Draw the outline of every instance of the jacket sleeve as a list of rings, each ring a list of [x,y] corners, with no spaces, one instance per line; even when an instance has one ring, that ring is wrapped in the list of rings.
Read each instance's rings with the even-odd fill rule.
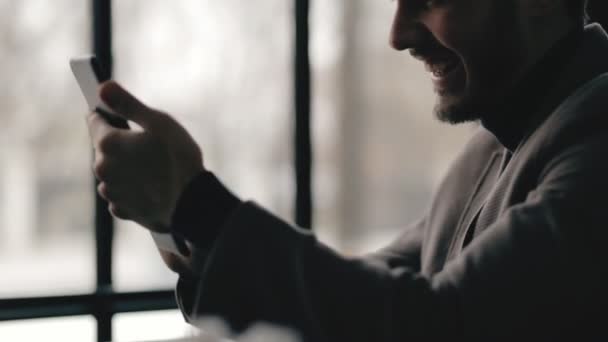
[[[222,231],[211,251],[202,271],[192,312],[197,316],[218,315],[228,320],[238,330],[255,321],[265,321],[291,326],[301,333],[305,341],[423,341],[444,339],[478,341],[527,340],[557,340],[565,335],[597,302],[608,268],[605,249],[607,213],[601,201],[607,190],[608,163],[601,159],[607,139],[597,139],[573,147],[556,157],[545,169],[535,191],[531,192],[525,202],[511,208],[440,272],[430,276],[423,276],[408,262],[377,262],[377,258],[345,258],[319,243],[311,233],[288,225],[251,203],[242,204]],[[396,259],[411,260],[406,246],[401,254],[398,247],[389,250]]]
[[[404,267],[409,269],[414,272],[420,272],[421,266],[421,257],[422,243],[424,236],[426,225],[426,217],[405,228],[403,231],[391,244],[375,252],[369,254],[365,256],[366,262],[377,263],[382,267],[389,268]]]
[[[426,219],[423,219],[404,229],[403,233],[391,244],[373,253],[368,254],[365,258],[367,263],[376,265],[383,268],[396,267],[404,267],[413,272],[420,272],[420,254]],[[181,275],[176,288],[176,299],[179,307],[187,321],[194,323],[194,316],[195,316],[193,304],[197,299],[196,295],[198,290],[197,285],[200,281],[199,275],[202,274],[209,252],[205,245],[196,244],[192,245],[193,250],[192,254],[193,268],[195,271],[195,276]],[[251,202],[241,206],[243,211],[248,207],[257,211],[265,216],[271,215]],[[272,223],[277,224],[286,225],[287,224],[274,219]],[[291,226],[286,229],[296,229]],[[242,214],[240,209],[237,214]]]

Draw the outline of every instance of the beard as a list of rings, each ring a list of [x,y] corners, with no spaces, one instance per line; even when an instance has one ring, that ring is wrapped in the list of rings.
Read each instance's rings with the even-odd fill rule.
[[[482,30],[484,32],[477,37],[475,45],[471,47],[471,53],[465,63],[465,76],[460,89],[449,89],[437,91],[437,101],[434,108],[435,116],[442,122],[453,124],[465,123],[478,120],[490,114],[505,96],[512,86],[514,75],[518,74],[524,63],[526,52],[524,35],[520,28],[516,1],[499,0],[494,2],[494,8]]]

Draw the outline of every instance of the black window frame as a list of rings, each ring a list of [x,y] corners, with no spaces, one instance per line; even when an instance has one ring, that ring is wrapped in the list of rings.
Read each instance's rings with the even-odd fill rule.
[[[114,221],[107,209],[107,203],[95,192],[95,221],[96,277],[96,290],[91,294],[56,296],[12,298],[0,299],[0,321],[92,315],[97,321],[97,341],[112,341],[112,319],[115,314],[123,313],[173,309],[177,308],[173,289],[150,291],[118,292],[113,289],[112,268]],[[294,155],[296,186],[295,211],[295,223],[304,228],[312,228],[312,188],[311,183],[312,161],[312,148],[310,131],[311,99],[311,81],[309,55],[309,0],[295,0],[294,15],[295,37],[293,54],[294,60],[294,86],[293,99],[295,120],[293,129],[294,139]],[[110,78],[112,72],[112,0],[91,0],[92,50],[97,56]]]

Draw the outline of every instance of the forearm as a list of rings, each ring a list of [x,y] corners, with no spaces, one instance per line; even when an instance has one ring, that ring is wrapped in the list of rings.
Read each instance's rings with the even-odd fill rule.
[[[221,184],[219,180],[210,172],[203,172],[192,180],[181,195],[172,219],[171,231],[177,238],[184,239],[189,250],[188,256],[170,253],[159,249],[160,254],[167,266],[173,271],[179,274],[180,278],[176,287],[176,298],[182,312],[189,322],[192,317],[192,310],[196,297],[200,277],[210,250],[226,222],[235,210],[243,203]]]
[[[240,205],[241,201],[228,190],[211,172],[205,171],[193,178],[182,193],[179,199],[173,214],[169,231],[185,250],[180,253],[166,251],[159,248],[160,254],[167,266],[172,270],[180,274],[188,273],[195,276],[195,269],[192,264],[196,262],[200,263],[203,261],[193,259],[204,259],[220,232],[225,222],[236,208]]]
[[[538,340],[555,340],[569,333],[568,328],[572,313],[585,307],[595,292],[572,271],[571,263],[588,264],[593,260],[580,253],[572,254],[574,249],[568,245],[577,239],[557,243],[561,227],[574,227],[569,218],[573,209],[557,203],[551,198],[531,197],[528,203],[512,208],[494,227],[468,247],[461,257],[447,264],[443,271],[428,277],[422,276],[409,266],[389,265],[368,260],[344,258],[316,241],[311,233],[288,225],[251,203],[243,204],[227,223],[210,254],[204,269],[193,312],[194,316],[221,316],[238,330],[256,321],[266,321],[292,327],[302,334],[306,341],[420,341],[445,339],[479,341],[519,340],[533,336]],[[576,213],[583,214],[582,208],[573,208]],[[602,278],[595,274],[593,283]],[[590,228],[593,221],[584,221]]]
[[[179,198],[172,220],[171,231],[175,234],[199,248],[210,248],[228,219],[238,206],[242,204],[241,200],[229,191],[211,172],[205,171],[200,174],[191,181]]]
[[[308,232],[288,225],[254,205],[249,203],[239,208],[219,238],[202,275],[200,291],[197,306],[194,310],[200,316],[219,316],[225,318],[237,331],[256,321],[265,321],[292,327],[302,334],[306,341],[405,341],[424,335],[429,336],[428,327],[438,325],[443,327],[430,332],[439,337],[454,336],[456,331],[450,328],[457,318],[454,312],[458,309],[452,300],[438,300],[439,296],[450,296],[448,289],[437,291],[432,288],[431,282],[406,269],[389,269],[361,259],[350,259],[344,258],[317,242],[314,236]]]

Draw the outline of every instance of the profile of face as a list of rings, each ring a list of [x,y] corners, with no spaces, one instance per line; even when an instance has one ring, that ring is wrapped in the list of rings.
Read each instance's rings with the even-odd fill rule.
[[[397,0],[397,7],[390,40],[392,47],[400,51],[409,49],[412,56],[424,62],[426,69],[430,74],[437,97],[435,112],[440,120],[452,123],[458,123],[476,120],[485,115],[509,90],[512,85],[513,79],[525,66],[529,58],[527,47],[529,40],[523,25],[525,13],[519,5],[520,0]]]

